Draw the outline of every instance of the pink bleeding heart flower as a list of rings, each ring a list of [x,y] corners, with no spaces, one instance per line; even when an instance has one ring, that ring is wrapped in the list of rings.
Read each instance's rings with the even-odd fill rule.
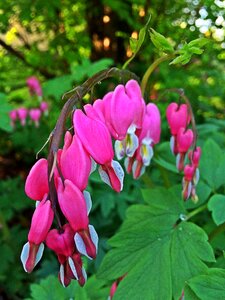
[[[166,116],[170,127],[171,133],[173,136],[178,134],[178,132],[181,127],[186,128],[186,127],[190,122],[190,116],[188,110],[188,108],[186,104],[181,104],[180,107],[177,103],[173,102],[174,103],[170,103],[166,111]]]
[[[47,247],[54,251],[57,255],[60,263],[59,279],[61,283],[64,287],[68,285],[72,279],[77,279],[79,283],[82,287],[86,281],[86,274],[85,270],[82,265],[82,261],[79,253],[76,251],[74,241],[74,232],[69,224],[65,224],[60,230],[53,229],[49,231],[46,239],[46,243]]]
[[[186,153],[188,151],[192,144],[194,140],[194,135],[192,130],[190,129],[186,130],[185,128],[180,128],[177,135],[177,148],[179,153]]]
[[[39,200],[43,199],[44,195],[48,193],[49,192],[48,181],[48,164],[47,160],[42,158],[37,161],[31,169],[26,180],[25,187],[25,192],[27,196],[34,200]]]
[[[43,199],[37,207],[33,215],[30,230],[28,236],[28,241],[23,247],[21,255],[21,260],[23,264],[24,270],[29,273],[32,272],[33,269],[40,260],[43,254],[44,248],[43,242],[46,238],[48,231],[49,231],[53,221],[54,215],[53,211],[51,207],[51,204],[49,200],[47,200],[47,195],[45,195]]]
[[[113,152],[112,143],[109,131],[104,123],[98,120],[87,117],[81,110],[76,110],[73,117],[74,127],[76,132],[84,147],[93,159],[100,165],[99,172],[101,177],[103,181],[110,185],[114,190],[118,192],[122,190],[123,186],[123,182],[124,174],[123,170],[119,163],[113,160],[114,153]]]
[[[22,126],[25,126],[26,122],[26,118],[28,113],[28,110],[25,108],[19,108],[17,111],[18,117],[20,121]]]
[[[43,112],[45,116],[48,116],[49,110],[49,105],[46,101],[42,101],[40,104],[40,108],[42,112]]]
[[[60,178],[58,180],[58,189],[57,189],[59,205],[64,215],[68,221],[75,233],[76,231],[75,238],[75,242],[77,249],[80,253],[89,257],[90,258],[95,258],[97,253],[97,247],[98,239],[97,234],[92,225],[88,225],[89,223],[88,216],[89,210],[86,203],[84,195],[71,181],[66,179],[63,184]]]
[[[88,183],[88,179],[90,174],[92,165],[90,157],[82,145],[77,135],[72,136],[68,130],[65,136],[65,144],[61,154],[60,161],[60,167],[64,178],[71,181],[82,191],[85,189]]]
[[[113,92],[111,100],[110,113],[111,124],[114,129],[114,133],[116,133],[113,137],[117,140],[123,140],[126,136],[128,129],[132,124],[135,116],[135,102],[130,100],[130,99],[126,93],[125,87],[122,85],[118,85]]]
[[[202,148],[198,147],[193,151],[191,151],[188,153],[188,157],[189,159],[195,167],[196,168],[198,168],[201,155],[201,149]]]
[[[133,122],[137,128],[141,128],[142,124],[143,117],[145,112],[145,103],[142,97],[141,89],[137,81],[136,81],[132,79],[128,81],[125,86],[126,93],[133,103],[135,103],[135,114]]]
[[[73,252],[75,251],[74,238],[74,232],[70,225],[67,223],[61,228],[59,230],[55,229],[50,230],[46,238],[46,243],[47,247],[54,251],[57,255],[62,255],[67,257],[72,256]]]
[[[16,121],[18,117],[17,112],[17,110],[13,110],[9,112],[9,116],[11,121],[10,120],[11,127],[14,127],[15,125],[15,121]]]
[[[42,111],[43,112],[44,112],[48,111],[49,106],[47,102],[43,101],[40,103],[40,108]]]
[[[195,173],[195,167],[192,165],[186,165],[184,168],[184,173],[183,184],[182,182],[183,187],[182,196],[184,200],[186,200],[190,197],[193,185],[193,183],[192,183]]]
[[[90,118],[98,120],[104,123],[105,123],[104,110],[104,104],[103,100],[99,99],[98,99],[94,101],[93,105],[89,104],[84,105],[84,110],[87,116]]]
[[[29,112],[29,115],[32,121],[34,121],[36,127],[39,127],[39,121],[41,116],[41,112],[42,113],[40,109],[36,108],[35,109],[31,109]]]
[[[83,286],[87,280],[87,275],[82,263],[81,256],[78,252],[75,251],[72,255],[73,256],[66,258],[63,262],[60,258],[61,262],[60,261],[59,279],[60,283],[65,287],[69,285],[71,281],[71,279],[73,279],[77,280],[80,286]]]
[[[190,129],[186,130],[185,128],[181,127],[178,132],[176,142],[177,140],[177,149],[178,153],[176,159],[176,165],[178,170],[181,171],[183,170],[184,166],[184,162],[186,154],[186,153],[189,149],[193,143],[194,139],[194,135],[192,130]]]
[[[125,154],[131,158],[138,147],[138,139],[135,133],[136,128],[136,124],[135,119],[137,111],[137,103],[133,100],[127,95],[127,91],[123,85],[118,85],[114,91],[112,95],[110,110],[111,125],[113,128],[114,132],[111,132],[116,140],[115,145],[115,149],[116,155],[118,159],[122,159]],[[140,102],[141,108],[142,106],[142,102]]]
[[[135,179],[141,176],[145,172],[145,167],[150,165],[151,160],[153,156],[153,146],[158,143],[160,139],[161,127],[161,119],[159,110],[155,104],[152,103],[147,105],[145,114],[143,120],[142,125],[142,129],[138,131],[139,143],[139,147],[136,152],[135,156],[135,160],[133,161],[132,168],[133,176]],[[127,171],[130,172],[130,167],[131,160],[126,160],[125,163]]]
[[[32,95],[36,94],[36,95],[41,97],[42,95],[42,89],[38,79],[34,76],[32,76],[27,79],[27,84],[29,88],[30,94]]]

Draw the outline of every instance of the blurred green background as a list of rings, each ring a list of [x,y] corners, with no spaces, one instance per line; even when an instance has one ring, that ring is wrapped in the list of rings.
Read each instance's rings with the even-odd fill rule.
[[[53,128],[64,102],[60,97],[65,93],[98,71],[113,66],[121,67],[132,54],[129,44],[130,35],[136,39],[139,31],[145,24],[151,13],[150,26],[167,37],[178,48],[181,43],[188,42],[199,37],[207,37],[210,42],[201,56],[194,56],[186,66],[170,65],[166,62],[160,65],[152,75],[148,87],[146,101],[152,101],[158,104],[162,115],[162,142],[169,141],[169,131],[165,119],[165,110],[170,100],[179,100],[177,95],[164,93],[167,88],[182,88],[190,100],[194,110],[199,131],[199,144],[202,145],[209,136],[223,149],[225,145],[225,21],[225,1],[214,0],[179,0],[175,1],[159,0],[91,0],[85,1],[57,0],[43,1],[4,0],[0,4],[0,181],[0,299],[66,299],[72,298],[97,300],[106,299],[109,292],[110,283],[97,281],[94,276],[107,249],[106,241],[117,231],[125,216],[126,209],[130,204],[143,202],[139,187],[161,185],[167,186],[180,183],[181,177],[177,174],[168,170],[162,172],[163,163],[154,162],[140,181],[134,181],[127,175],[124,192],[118,195],[101,183],[97,173],[91,177],[89,186],[94,204],[90,223],[95,225],[100,237],[100,249],[96,261],[87,263],[88,274],[91,278],[84,290],[78,289],[75,283],[66,291],[61,288],[57,281],[58,268],[56,258],[47,249],[41,264],[30,276],[23,271],[19,258],[22,246],[26,241],[34,204],[24,193],[24,181],[30,168],[35,161],[36,154],[45,142]],[[21,107],[31,108],[39,106],[38,99],[30,95],[25,79],[34,75],[40,80],[43,91],[44,100],[49,103],[49,116],[42,117],[38,128],[28,122],[25,128],[18,123],[13,130],[10,125],[9,111]],[[130,70],[134,72],[141,78],[148,66],[159,56],[147,33],[144,46],[129,66]],[[114,81],[107,80],[94,89],[94,98],[101,97],[116,85]],[[173,156],[168,156],[168,144],[162,143],[156,150],[156,157],[173,162]],[[47,155],[47,146],[40,155]],[[44,292],[49,287],[50,298]],[[85,101],[90,101],[90,96],[86,96]]]

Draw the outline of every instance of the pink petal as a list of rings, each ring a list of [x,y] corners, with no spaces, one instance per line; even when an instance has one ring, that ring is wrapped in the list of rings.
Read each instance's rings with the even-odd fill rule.
[[[26,180],[25,187],[25,191],[28,197],[29,197],[34,200],[39,200],[43,199],[44,195],[48,193],[49,189],[48,184],[48,173],[47,168],[48,170],[48,164],[46,159],[39,159],[34,165],[31,169]]]
[[[47,198],[45,196],[44,198],[36,208],[32,218],[30,230],[28,236],[28,241],[33,243],[37,245],[43,242],[46,238],[48,232],[52,224],[54,216],[53,210],[52,210],[50,201],[45,199]]]
[[[116,139],[119,140],[123,140],[126,136],[128,128],[130,127],[134,120],[134,118],[136,111],[135,112],[136,107],[134,101],[131,101],[129,97],[127,95],[125,91],[125,89],[123,85],[118,85],[115,90],[114,89],[113,96],[111,102],[111,123],[117,134]]]
[[[73,230],[76,232],[80,230],[88,228],[88,224],[89,220],[88,220],[86,204],[84,197],[81,191],[69,180],[65,180],[64,183],[64,187],[61,179],[59,179],[58,182],[58,199],[60,207],[64,215],[68,221]]]
[[[76,110],[74,114],[73,123],[74,121],[74,126],[75,130],[83,145],[87,151],[93,158],[96,162],[100,164],[104,164],[111,161],[114,155],[112,145],[110,134],[105,124],[97,120],[92,119],[88,117],[80,110]]]
[[[65,179],[68,179],[74,183],[79,189],[83,191],[86,187],[88,183],[88,178],[90,174],[91,168],[91,158],[83,147],[77,135],[73,135],[72,141],[70,145],[65,147],[62,152],[60,163],[62,173]]]

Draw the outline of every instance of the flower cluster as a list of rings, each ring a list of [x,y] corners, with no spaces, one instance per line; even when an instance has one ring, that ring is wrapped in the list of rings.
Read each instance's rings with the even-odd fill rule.
[[[18,120],[22,126],[25,126],[28,118],[30,118],[31,122],[33,122],[36,127],[39,127],[39,122],[42,115],[42,114],[47,115],[48,113],[48,103],[44,101],[42,101],[39,108],[34,108],[28,109],[23,107],[16,109],[13,110],[9,112],[9,115],[11,123],[11,127],[15,128],[16,122]]]
[[[115,153],[119,160],[126,156],[125,164],[128,173],[133,172],[134,178],[138,178],[149,164],[153,153],[153,146],[160,140],[160,114],[157,107],[153,104],[145,105],[138,83],[134,80],[129,80],[126,85],[118,85],[115,90],[105,95],[103,99],[96,100],[93,105],[89,104],[84,106],[84,112],[80,109],[75,110],[73,117],[74,134],[72,135],[68,130],[65,134],[63,147],[56,152],[54,162],[49,171],[49,162],[45,159],[39,159],[32,168],[26,180],[25,189],[27,196],[39,203],[34,212],[28,237],[28,241],[24,246],[21,254],[21,258],[25,271],[31,272],[41,258],[44,248],[44,243],[56,253],[60,265],[59,278],[63,286],[67,286],[73,278],[77,280],[82,286],[86,280],[86,273],[82,263],[82,255],[92,259],[97,256],[98,236],[93,226],[89,224],[89,214],[92,205],[91,196],[86,190],[89,176],[94,169],[99,165],[98,171],[102,180],[118,193],[123,189],[124,172],[119,162],[114,159],[114,154],[112,138],[115,142]],[[53,222],[54,214],[58,223],[58,229],[51,229]]]
[[[183,185],[183,189],[182,194],[184,200],[186,200],[191,196],[192,200],[196,202],[198,200],[195,187],[198,182],[199,178],[199,171],[198,167],[201,154],[201,149],[195,146],[195,137],[192,129],[188,129],[188,126],[191,120],[191,116],[186,104],[177,105],[179,104],[172,102],[167,108],[166,115],[172,136],[170,142],[171,150],[174,155],[176,155],[176,166],[179,171],[184,171]],[[187,156],[190,162],[190,163],[186,165],[184,164]],[[189,151],[192,146],[194,146],[194,151]]]

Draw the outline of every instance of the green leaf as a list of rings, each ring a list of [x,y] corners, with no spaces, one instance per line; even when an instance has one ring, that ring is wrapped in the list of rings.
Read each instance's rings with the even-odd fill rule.
[[[2,93],[0,93],[0,129],[5,130],[3,131],[11,132],[12,130],[11,125],[10,127],[10,122],[9,113],[12,108],[11,105],[8,104],[6,99],[6,95]]]
[[[90,277],[82,289],[75,280],[72,280],[70,284],[67,288],[63,288],[59,281],[57,277],[51,275],[46,278],[42,280],[38,284],[36,283],[31,285],[31,298],[26,300],[38,300],[42,299],[55,300],[66,300],[70,299],[79,300],[105,300],[109,293],[109,289],[105,287],[106,283],[104,280],[99,280],[94,276]]]
[[[175,299],[180,298],[185,281],[194,276],[205,272],[208,268],[203,261],[214,261],[213,251],[207,240],[207,236],[203,230],[194,224],[183,222],[176,226],[175,225],[181,214],[185,213],[182,202],[171,192],[165,189],[157,189],[153,190],[144,190],[143,195],[146,205],[134,205],[127,210],[127,217],[121,229],[109,242],[112,248],[105,257],[101,266],[98,276],[102,278],[114,280],[126,274],[125,278],[119,284],[118,289],[115,295],[115,300],[126,300],[130,299],[134,300],[145,299],[151,300],[155,299],[172,300],[172,294]]]
[[[151,40],[156,48],[161,51],[167,53],[172,53],[174,52],[174,48],[173,47],[170,43],[164,36],[157,32],[153,29],[151,27],[150,36]]]
[[[145,39],[146,33],[151,17],[151,15],[150,15],[148,20],[144,27],[140,29],[138,36],[138,38],[136,42],[130,40],[130,46],[132,50],[133,54],[124,64],[122,68],[123,69],[125,69],[127,66],[134,58],[139,51]]]
[[[218,300],[224,300],[225,298],[225,270],[223,269],[209,269],[207,273],[206,274],[197,276],[189,280],[188,283],[189,286],[192,290],[200,299],[209,300],[215,299]],[[186,297],[186,293],[185,295],[185,299],[190,300],[193,298]]]
[[[134,53],[137,47],[138,40],[134,38],[130,37],[130,46],[132,53]]]
[[[225,222],[225,197],[224,195],[216,194],[211,197],[208,203],[208,208],[211,212],[212,210],[212,217],[217,226]]]
[[[200,47],[200,48],[204,46],[209,43],[209,40],[205,38],[200,38],[193,40],[187,44],[191,47]]]
[[[224,172],[225,168],[225,155],[222,151],[222,150],[217,143],[210,139],[208,139],[205,143],[202,150],[202,155],[200,163],[200,175],[209,185],[212,189],[214,191],[216,191],[220,186],[225,184]]]
[[[74,299],[75,293],[77,287],[77,283],[74,281],[65,289],[59,282],[58,278],[55,276],[52,276],[52,275],[40,281],[40,283],[31,285],[31,298],[29,299],[36,300],[45,299],[52,300],[56,300],[60,299],[64,300],[69,299]],[[84,297],[84,299],[80,298],[82,300],[86,300]]]

